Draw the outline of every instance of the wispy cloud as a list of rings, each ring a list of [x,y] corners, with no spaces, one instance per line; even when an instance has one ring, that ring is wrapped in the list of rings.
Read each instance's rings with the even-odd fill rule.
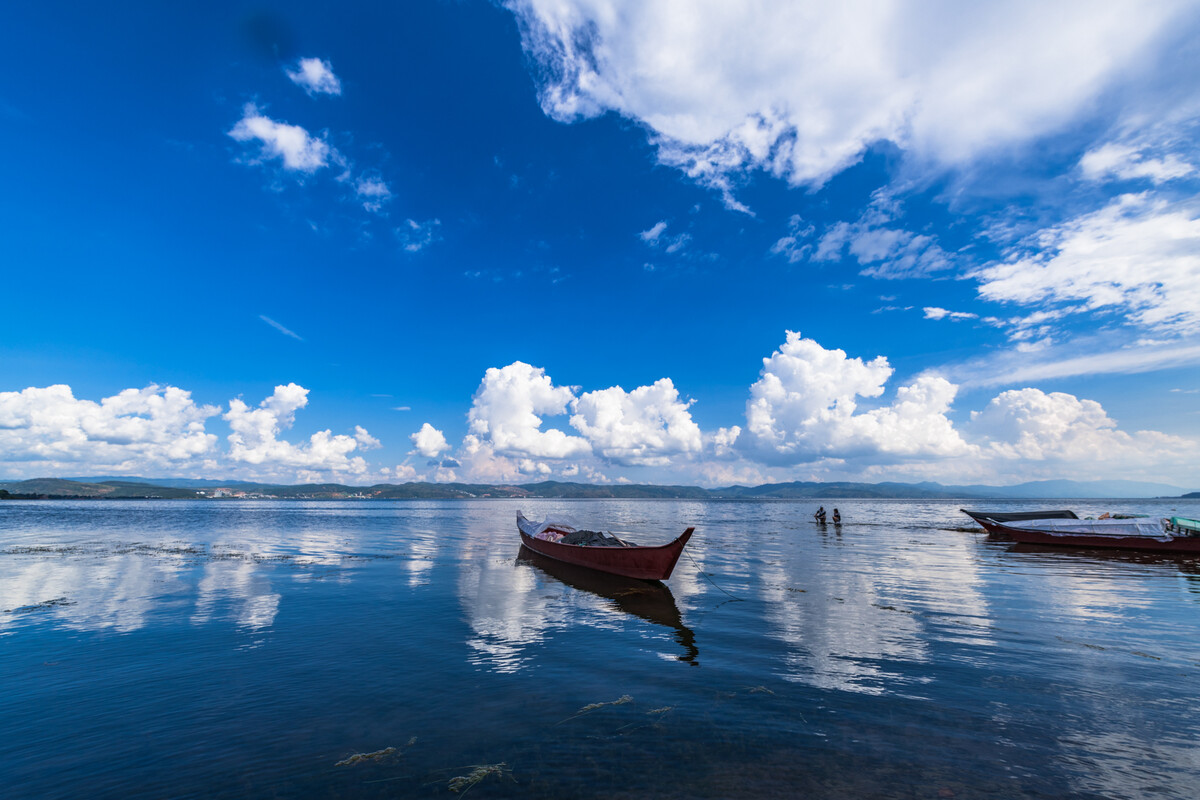
[[[1065,303],[1072,313],[1105,310],[1120,312],[1126,321],[1158,333],[1182,335],[1200,332],[1200,210],[1172,203],[1149,192],[1118,196],[1102,208],[1048,228],[1029,238],[1008,261],[989,264],[969,274],[979,282],[979,294],[985,299],[1061,310]]]
[[[1138,374],[1160,370],[1200,365],[1200,344],[1191,342],[1163,346],[1099,349],[1084,354],[1070,355],[1061,347],[1043,349],[1039,358],[1034,359],[1029,352],[1009,352],[952,368],[946,367],[965,387],[981,387],[1026,384],[1041,381],[1085,375],[1120,374]]]
[[[379,213],[387,202],[391,200],[392,193],[387,183],[381,178],[377,176],[360,176],[354,183],[354,189],[356,197],[361,202],[364,209],[371,212]]]
[[[1197,169],[1174,152],[1160,155],[1147,155],[1145,147],[1118,143],[1108,143],[1086,153],[1079,162],[1080,171],[1086,179],[1097,181],[1108,179],[1132,180],[1145,179],[1157,184],[1185,177],[1195,173]]]
[[[936,320],[947,319],[958,321],[978,318],[978,314],[971,312],[964,312],[952,311],[938,307],[923,307],[924,319]]]
[[[328,165],[336,152],[325,140],[311,135],[301,126],[279,122],[262,114],[255,103],[247,103],[243,108],[243,118],[227,133],[232,139],[244,143],[258,143],[260,152],[254,163],[279,159],[287,170],[310,174]]]
[[[256,103],[247,103],[243,108],[243,117],[227,133],[231,138],[248,146],[248,152],[241,162],[253,165],[274,164],[301,180],[329,166],[338,167],[333,180],[346,188],[342,200],[360,205],[366,211],[383,216],[385,207],[393,198],[392,188],[376,168],[361,169],[355,160],[334,148],[324,137],[328,134],[314,135],[303,127],[269,118]],[[438,222],[434,220],[418,231],[431,237]],[[409,232],[406,245],[423,240]],[[417,250],[430,242],[424,241]]]
[[[856,222],[838,222],[828,228],[819,241],[813,258],[818,261],[839,261],[847,251],[863,268],[860,274],[881,279],[895,279],[924,277],[952,267],[950,254],[943,250],[933,236],[914,233],[894,224],[902,214],[902,205],[890,192],[882,190],[875,193],[870,204]]]
[[[818,186],[859,161],[871,144],[887,140],[927,163],[953,166],[1018,146],[1064,128],[1105,100],[1104,91],[1157,63],[1159,40],[1195,14],[1187,3],[1111,3],[1063,7],[1056,4],[974,3],[949,16],[918,0],[816,4],[787,2],[746,4],[706,2],[680,26],[677,5],[669,0],[647,0],[634,4],[605,0],[578,3],[511,0],[506,4],[519,18],[525,50],[540,66],[539,100],[546,115],[564,122],[616,112],[645,126],[662,162],[721,192],[728,206],[735,207],[732,193],[747,169],[761,169],[798,185]]]
[[[661,235],[665,232],[667,225],[667,221],[659,221],[649,229],[643,231],[639,234],[639,238],[644,242],[653,246],[658,240]]]
[[[411,219],[407,219],[404,224],[395,230],[396,235],[400,241],[403,249],[410,253],[417,253],[439,240],[440,220],[434,219],[421,222]]]
[[[305,341],[302,337],[278,322],[264,315],[260,315],[260,319],[283,334],[299,341]]]
[[[806,259],[812,249],[811,244],[803,242],[812,236],[815,231],[815,225],[806,222],[797,214],[790,217],[788,225],[788,235],[779,238],[770,249],[771,254],[785,256],[789,263],[797,263]]]
[[[691,235],[686,232],[674,235],[667,235],[666,230],[669,224],[665,221],[659,221],[649,229],[639,233],[638,237],[651,248],[660,249],[669,254],[674,254],[684,249],[692,239]]]

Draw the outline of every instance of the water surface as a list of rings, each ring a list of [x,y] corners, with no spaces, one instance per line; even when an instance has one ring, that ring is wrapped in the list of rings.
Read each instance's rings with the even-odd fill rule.
[[[0,502],[0,784],[8,797],[456,797],[646,797],[1195,797],[1200,775],[1200,559],[1040,548],[988,540],[952,502],[836,501],[846,524],[817,527],[810,502],[488,500],[433,502]],[[522,554],[513,521],[519,508],[532,518],[560,512],[647,543],[663,543],[693,524],[698,531],[666,586],[615,581]],[[1073,502],[1081,516],[1109,511],[1200,516],[1195,501]]]

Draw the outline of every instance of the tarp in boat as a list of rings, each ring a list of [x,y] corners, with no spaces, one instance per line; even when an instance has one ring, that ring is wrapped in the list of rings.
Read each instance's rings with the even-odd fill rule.
[[[629,544],[612,535],[596,531],[580,529],[574,519],[566,516],[549,516],[540,523],[526,519],[522,516],[517,520],[521,530],[531,537],[557,543],[587,546],[610,546],[621,547]]]
[[[1143,517],[1130,519],[1097,519],[1093,520],[1065,519],[1049,519],[1016,521],[1005,523],[1008,527],[1019,529],[1043,531],[1052,535],[1075,535],[1148,538],[1160,541],[1170,541],[1172,537],[1165,531],[1163,519]]]

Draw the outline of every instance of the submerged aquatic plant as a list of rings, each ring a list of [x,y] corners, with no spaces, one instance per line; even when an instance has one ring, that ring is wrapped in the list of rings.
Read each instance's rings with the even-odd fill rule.
[[[556,726],[564,723],[601,708],[608,706],[614,706],[623,705],[632,702],[633,698],[629,695],[624,695],[616,700],[612,701],[593,703],[584,706],[571,716],[557,723]]]
[[[404,751],[413,746],[418,739],[414,735],[403,747],[399,748],[393,746],[380,750],[369,753],[356,753],[336,763],[335,766],[349,766],[369,761],[384,761],[396,756],[403,755]]]
[[[66,606],[75,605],[76,601],[72,601],[65,597],[60,597],[34,604],[10,609],[5,609],[4,613],[24,613],[61,606]]]
[[[760,685],[758,686],[743,686],[737,689],[731,691],[719,692],[717,696],[721,698],[736,698],[743,695],[759,694],[776,695],[776,692],[764,686]]]
[[[394,755],[398,752],[396,747],[389,747],[385,749],[369,753],[356,753],[343,760],[336,763],[335,766],[348,766],[368,761],[379,761]]]
[[[632,702],[633,698],[629,695],[624,695],[616,700],[612,701],[595,703],[589,704],[580,709],[577,714],[581,714],[607,706],[613,706],[620,705]]]
[[[646,711],[646,716],[653,718],[649,722],[639,719],[622,726],[615,731],[619,734],[624,734],[631,731],[649,728],[655,730],[662,730],[664,727],[663,723],[667,714],[674,710],[674,706],[666,706]]]
[[[496,764],[482,765],[475,765],[473,769],[469,774],[452,778],[448,781],[448,788],[455,793],[460,792],[464,794],[477,784],[490,775],[495,775],[499,777],[511,777],[511,771],[505,761]]]

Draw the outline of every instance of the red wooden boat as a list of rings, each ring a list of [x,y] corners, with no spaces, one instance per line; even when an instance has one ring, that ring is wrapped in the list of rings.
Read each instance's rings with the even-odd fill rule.
[[[518,512],[517,525],[523,544],[535,552],[559,561],[608,573],[646,580],[665,580],[669,578],[684,548],[694,531],[692,527],[687,528],[677,539],[660,546],[640,546],[605,534],[593,534],[593,540],[604,543],[591,545],[564,543],[558,539],[579,539],[578,534],[593,533],[579,530],[568,524],[548,521],[540,523],[531,521]]]
[[[1039,518],[1028,512],[1021,515],[965,511],[992,535],[1011,539],[1018,542],[1043,545],[1191,553],[1200,553],[1200,534],[1195,521],[1182,518],[1161,519],[1151,518],[1081,519],[1063,516],[1064,512],[1045,512],[1048,516]]]

